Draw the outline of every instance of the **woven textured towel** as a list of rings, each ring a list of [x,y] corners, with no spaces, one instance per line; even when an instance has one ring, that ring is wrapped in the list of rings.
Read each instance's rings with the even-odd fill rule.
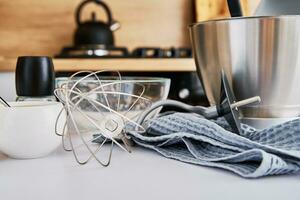
[[[133,132],[127,134],[139,145],[156,151],[166,157],[189,163],[206,166],[217,167],[231,171],[243,177],[250,178],[254,178],[271,175],[288,174],[300,172],[300,120],[291,121],[263,130],[256,130],[246,125],[242,125],[243,134],[239,135],[230,132],[230,128],[223,118],[214,121],[210,121],[198,115],[183,113],[175,113],[159,117],[150,121],[151,125],[147,130],[147,134],[143,135]]]

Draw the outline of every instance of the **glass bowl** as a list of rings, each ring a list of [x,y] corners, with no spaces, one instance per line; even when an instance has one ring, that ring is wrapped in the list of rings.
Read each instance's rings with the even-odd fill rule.
[[[141,113],[151,106],[154,103],[158,101],[167,99],[170,87],[170,79],[165,78],[145,77],[128,77],[111,77],[87,78],[77,82],[83,77],[76,77],[69,81],[67,77],[56,78],[56,88],[62,88],[66,87],[69,89],[73,89],[74,94],[70,94],[69,98],[73,99],[71,103],[78,104],[78,109],[73,109],[72,113],[77,124],[81,132],[91,131],[91,130],[96,129],[95,124],[91,124],[88,119],[82,115],[82,111],[92,119],[95,119],[96,123],[104,121],[108,118],[115,118],[116,115],[125,122],[132,122],[130,123],[136,122]],[[149,119],[159,113],[160,109],[156,109],[148,118]],[[79,93],[84,93],[88,99],[78,97]],[[64,96],[61,100],[65,101]]]

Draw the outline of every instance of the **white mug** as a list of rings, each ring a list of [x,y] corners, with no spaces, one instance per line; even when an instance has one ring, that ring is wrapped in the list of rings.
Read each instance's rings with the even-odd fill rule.
[[[56,149],[61,143],[61,138],[55,134],[55,122],[60,111],[63,107],[61,103],[55,102],[35,102],[25,101],[23,102],[10,102],[11,107],[0,107],[0,151],[12,158],[25,159],[41,157],[50,153]],[[61,118],[60,117],[59,126],[62,127],[65,120],[65,116]]]

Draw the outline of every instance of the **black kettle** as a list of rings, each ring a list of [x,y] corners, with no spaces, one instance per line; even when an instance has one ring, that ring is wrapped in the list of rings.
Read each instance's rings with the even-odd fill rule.
[[[75,31],[74,40],[75,45],[95,45],[113,46],[114,44],[114,38],[113,31],[117,30],[120,26],[120,24],[114,20],[113,20],[111,12],[109,8],[103,1],[99,0],[86,0],[81,3],[78,7],[76,11],[76,14],[77,30]],[[84,6],[88,4],[89,3],[95,3],[103,8],[107,14],[108,20],[106,23],[102,21],[97,21],[96,19],[96,15],[93,11],[91,14],[91,20],[83,22],[81,22],[81,12]]]

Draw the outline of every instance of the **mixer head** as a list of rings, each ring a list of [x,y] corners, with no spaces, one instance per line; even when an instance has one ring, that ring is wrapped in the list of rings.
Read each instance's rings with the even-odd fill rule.
[[[238,107],[234,106],[232,106],[235,102],[236,104],[236,99],[231,89],[226,75],[223,69],[221,72],[221,89],[220,102],[218,108],[218,109],[220,112],[224,112],[224,117],[228,123],[231,127],[233,131],[234,132],[239,134],[241,133],[241,129],[240,114]]]

